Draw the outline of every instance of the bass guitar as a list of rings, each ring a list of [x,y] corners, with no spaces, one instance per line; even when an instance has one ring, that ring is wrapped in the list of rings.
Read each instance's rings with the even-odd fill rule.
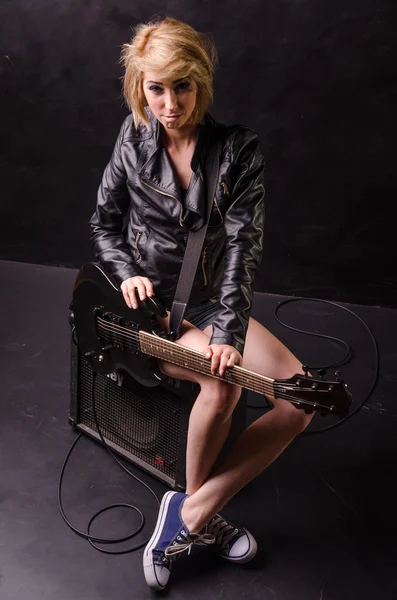
[[[223,376],[211,373],[211,363],[202,353],[171,341],[158,324],[157,316],[165,316],[166,312],[156,298],[150,298],[140,303],[138,309],[129,309],[120,290],[97,263],[86,263],[80,270],[76,279],[73,292],[71,321],[75,329],[80,350],[95,372],[102,374],[109,374],[122,368],[143,385],[156,386],[166,377],[157,365],[160,359],[205,375],[217,378],[261,394],[270,399],[279,398],[291,402],[296,408],[310,412],[317,411],[324,415],[331,413],[342,418],[348,414],[352,399],[346,384],[336,375],[335,380],[325,380],[323,372],[318,379],[299,373],[288,379],[273,379],[238,366],[228,368]]]

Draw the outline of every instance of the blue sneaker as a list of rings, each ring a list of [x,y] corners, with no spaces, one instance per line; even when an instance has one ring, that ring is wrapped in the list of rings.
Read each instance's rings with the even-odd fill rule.
[[[242,527],[238,528],[234,526],[220,515],[218,514],[212,518],[208,524],[200,533],[202,534],[206,533],[215,537],[215,547],[219,555],[226,560],[236,563],[245,563],[253,559],[257,552],[257,544],[255,539],[249,531]]]
[[[155,529],[143,553],[143,565],[146,582],[153,590],[161,590],[165,588],[169,580],[172,563],[184,553],[190,554],[193,545],[207,545],[215,542],[214,536],[206,532],[198,534],[191,534],[181,518],[181,511],[184,500],[187,498],[187,494],[170,491],[163,496]]]

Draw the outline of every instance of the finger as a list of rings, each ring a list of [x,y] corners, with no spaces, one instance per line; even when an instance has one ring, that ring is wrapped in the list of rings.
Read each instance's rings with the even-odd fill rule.
[[[122,286],[121,289],[124,299],[127,305],[131,310],[132,306],[129,295],[128,290],[126,286]]]
[[[131,278],[128,282],[127,289],[127,293],[130,300],[131,308],[138,308],[138,302],[136,297],[135,282],[135,278],[131,277]]]
[[[154,296],[154,290],[153,286],[151,282],[148,278],[144,278],[143,281],[146,289],[146,293],[148,297],[150,297]]]
[[[134,309],[138,308],[137,298],[136,300],[135,286],[132,282],[131,284],[129,284],[127,288],[127,292],[131,306],[130,307]]]
[[[219,373],[222,377],[225,373],[230,356],[230,351],[224,351],[221,356],[220,360]]]
[[[227,367],[231,367],[236,365],[239,364],[240,360],[240,356],[235,353],[232,353],[229,358],[228,362],[227,363]]]
[[[211,373],[213,374],[217,374],[219,368],[220,362],[221,353],[217,353],[213,352],[211,364]]]
[[[144,282],[140,279],[136,281],[135,285],[140,299],[143,301],[146,299],[146,288]]]
[[[204,352],[203,352],[206,358],[209,359],[212,357],[213,352],[211,348],[209,347],[205,349]]]

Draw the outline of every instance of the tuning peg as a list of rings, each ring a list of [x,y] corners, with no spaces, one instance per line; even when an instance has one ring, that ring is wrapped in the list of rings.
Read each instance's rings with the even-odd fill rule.
[[[306,375],[307,375],[309,371],[309,367],[306,365],[302,365],[302,369],[305,374]]]
[[[341,379],[341,372],[342,371],[339,370],[335,371],[335,376],[337,381],[340,381]]]
[[[326,370],[321,368],[317,370],[317,374],[319,375],[320,379],[323,379],[326,373]]]

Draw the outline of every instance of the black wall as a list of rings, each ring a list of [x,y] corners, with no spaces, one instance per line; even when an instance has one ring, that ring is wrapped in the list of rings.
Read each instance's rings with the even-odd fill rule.
[[[0,3],[1,159],[0,169],[1,219],[0,259],[76,267],[93,258],[88,240],[88,220],[94,209],[97,189],[118,132],[127,111],[123,104],[120,85],[121,69],[117,63],[121,45],[130,38],[132,26],[158,13],[177,17],[214,36],[220,56],[212,114],[220,121],[245,123],[258,131],[267,161],[267,211],[265,252],[256,290],[393,307],[397,306],[395,222],[392,216],[397,191],[396,156],[396,108],[397,104],[396,49],[396,0],[273,0],[223,1],[67,0],[60,2],[15,0]]]

